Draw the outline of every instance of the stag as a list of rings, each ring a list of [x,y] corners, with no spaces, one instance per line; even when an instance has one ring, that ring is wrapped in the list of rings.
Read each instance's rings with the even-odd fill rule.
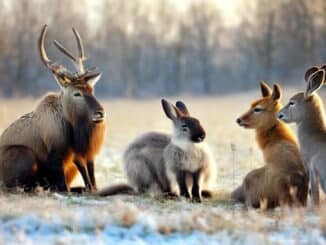
[[[78,57],[73,56],[63,45],[57,41],[53,42],[57,48],[71,59],[77,68],[77,72],[72,72],[62,65],[49,59],[44,44],[47,31],[47,25],[43,26],[38,44],[41,59],[44,64],[53,74],[60,88],[60,93],[50,93],[45,96],[33,111],[14,121],[3,133],[0,137],[0,179],[3,189],[8,190],[22,188],[26,191],[33,191],[37,186],[63,192],[69,191],[71,182],[79,170],[85,183],[86,189],[90,190],[97,189],[94,174],[94,157],[102,144],[105,127],[104,119],[105,113],[103,108],[94,96],[94,86],[101,76],[97,68],[91,69],[85,69],[84,65],[85,57],[82,41],[77,30],[72,29],[77,41],[78,51]]]

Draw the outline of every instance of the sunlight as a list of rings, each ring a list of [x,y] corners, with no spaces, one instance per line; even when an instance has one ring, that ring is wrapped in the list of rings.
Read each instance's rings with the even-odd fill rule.
[[[240,21],[240,17],[238,13],[239,11],[239,7],[246,1],[242,0],[215,0],[211,2],[213,2],[220,8],[222,17],[225,21],[226,26],[228,27],[232,27],[237,26],[237,25]],[[175,5],[180,11],[181,12],[183,12],[187,10],[190,4],[203,2],[203,0],[181,0],[177,1],[173,0],[169,0],[171,4]],[[157,0],[144,0],[142,1],[146,3],[154,6],[160,2]]]
[[[222,0],[215,0],[216,5],[221,9],[221,13],[223,18],[224,18],[226,25],[227,26],[231,27],[235,26],[240,22],[239,15],[238,16],[239,6],[245,1],[241,0],[226,0],[228,1]],[[173,3],[182,11],[186,10],[189,5],[190,4],[194,2],[199,2],[202,0],[184,0],[180,1],[170,1]]]

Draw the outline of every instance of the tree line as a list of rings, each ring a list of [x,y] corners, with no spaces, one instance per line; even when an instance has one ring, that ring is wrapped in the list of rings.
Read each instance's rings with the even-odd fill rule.
[[[85,0],[62,1],[20,0],[18,1],[1,1],[0,6],[0,52],[1,56],[0,67],[0,95],[5,96],[38,94],[57,87],[47,70],[42,67],[37,48],[37,39],[43,23],[48,23],[50,28],[46,46],[51,58],[65,64],[73,69],[68,60],[55,49],[51,42],[56,38],[72,50],[76,49],[71,27],[76,27],[83,38],[90,66],[98,66],[103,73],[102,78],[97,87],[97,93],[101,95],[139,97],[166,95],[174,95],[182,93],[201,94],[217,94],[250,89],[257,86],[257,80],[278,81],[282,84],[297,84],[301,82],[306,67],[310,65],[325,62],[326,58],[326,47],[323,42],[326,38],[326,0],[274,0],[272,5],[266,0],[257,0],[245,1],[239,10],[239,25],[229,27],[226,19],[222,18],[222,9],[215,5],[213,0],[195,1],[184,10],[180,10],[169,0],[156,0],[154,4],[140,0],[103,0],[95,3]]]

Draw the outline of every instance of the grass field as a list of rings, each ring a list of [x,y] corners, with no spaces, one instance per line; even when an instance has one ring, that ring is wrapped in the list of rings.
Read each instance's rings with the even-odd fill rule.
[[[325,209],[313,209],[310,205],[303,209],[277,209],[273,211],[247,210],[238,205],[233,205],[229,200],[229,192],[237,186],[248,171],[263,164],[262,156],[256,144],[253,130],[240,129],[234,120],[249,107],[250,102],[259,96],[258,92],[218,97],[198,97],[182,96],[193,115],[200,119],[207,132],[207,140],[214,154],[217,167],[216,197],[201,204],[195,204],[182,200],[178,201],[166,200],[153,196],[118,196],[103,198],[88,196],[79,197],[48,193],[14,195],[0,194],[0,243],[7,244],[71,244],[75,242],[79,244],[95,243],[100,244],[110,244],[114,242],[121,244],[128,244],[132,242],[136,244],[286,244],[325,244],[326,220]],[[105,144],[96,161],[96,176],[99,188],[118,182],[126,181],[121,164],[121,156],[129,141],[138,135],[149,130],[171,132],[171,123],[165,116],[161,108],[159,99],[143,100],[102,100],[107,113],[108,128]],[[38,103],[35,99],[0,100],[0,133],[4,130],[11,122],[23,114],[29,112]],[[83,184],[79,176],[74,184]],[[288,97],[288,93],[283,100],[285,104]]]

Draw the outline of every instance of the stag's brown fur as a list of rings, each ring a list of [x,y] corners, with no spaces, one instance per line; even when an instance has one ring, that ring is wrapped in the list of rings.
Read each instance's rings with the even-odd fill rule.
[[[38,185],[61,191],[67,191],[76,173],[76,168],[72,167],[72,162],[77,165],[79,171],[83,170],[88,176],[88,182],[84,179],[86,187],[92,188],[95,183],[94,172],[90,174],[89,168],[78,165],[76,158],[80,155],[93,165],[94,156],[102,142],[104,133],[104,110],[94,97],[93,88],[100,75],[98,71],[85,71],[82,62],[84,58],[82,45],[78,32],[74,30],[80,52],[79,60],[80,72],[72,73],[60,65],[49,60],[45,51],[44,42],[47,26],[44,26],[39,41],[39,47],[42,61],[53,73],[61,88],[61,92],[49,94],[44,97],[34,111],[23,116],[10,125],[3,133],[0,138],[0,181],[4,189],[21,187],[27,190],[32,190]]]
[[[243,182],[242,186],[235,190],[232,194],[233,199],[240,202],[245,201],[248,205],[259,208],[262,202],[269,208],[281,205],[292,205],[294,204],[305,205],[307,196],[308,184],[308,180],[294,135],[286,124],[277,119],[277,112],[281,109],[280,96],[280,88],[274,85],[274,89],[273,94],[265,83],[261,82],[264,97],[253,102],[249,110],[237,120],[240,125],[248,128],[252,128],[256,130],[256,139],[259,146],[263,153],[265,165],[248,173]]]
[[[89,142],[86,151],[78,152],[73,153],[69,159],[65,163],[65,177],[67,185],[70,186],[73,181],[79,172],[77,167],[76,162],[83,165],[86,168],[92,165],[94,166],[94,161],[96,156],[99,152],[103,144],[104,140],[106,126],[105,123],[99,123],[92,126]],[[94,173],[89,173],[89,180],[91,184],[90,189],[96,190],[96,183]]]

